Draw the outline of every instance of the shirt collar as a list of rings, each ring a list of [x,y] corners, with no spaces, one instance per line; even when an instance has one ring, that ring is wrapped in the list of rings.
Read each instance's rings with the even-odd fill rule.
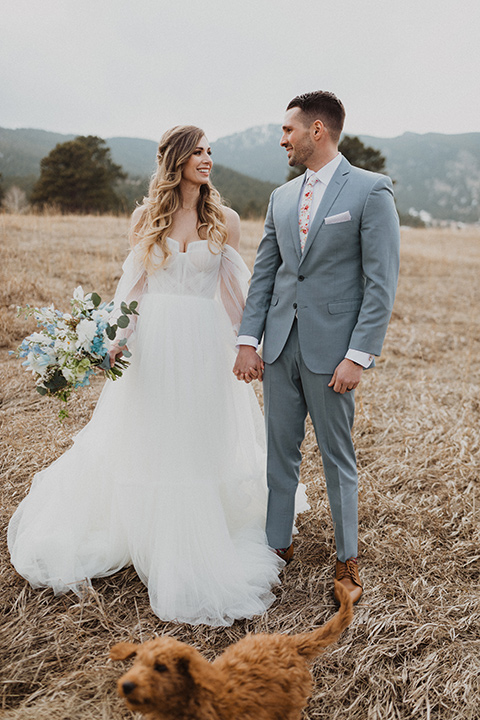
[[[333,176],[335,172],[339,166],[343,157],[341,153],[338,153],[336,157],[317,171],[316,173],[308,168],[306,174],[305,181],[307,181],[312,175],[316,175],[317,178],[326,185],[328,185]]]

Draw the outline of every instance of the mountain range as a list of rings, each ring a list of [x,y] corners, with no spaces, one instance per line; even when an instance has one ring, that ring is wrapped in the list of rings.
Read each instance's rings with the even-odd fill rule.
[[[72,140],[77,136],[72,134],[62,134],[33,129],[20,129],[16,130],[0,128],[0,170],[5,188],[16,184],[29,194],[40,173],[40,161],[58,144]],[[155,168],[156,161],[157,143],[150,140],[135,138],[114,137],[105,139],[110,149],[113,162],[121,166],[128,174],[128,179],[120,184],[119,191],[124,196],[126,209],[132,210],[136,201],[140,201],[147,192],[149,179]],[[269,197],[275,187],[274,183],[251,177],[247,177],[231,168],[226,168],[215,162],[212,174],[212,181],[229,204],[244,217],[259,216],[265,213]]]
[[[359,134],[360,140],[365,144],[381,151],[386,159],[386,172],[394,179],[397,204],[400,211],[406,215],[411,208],[417,212],[424,211],[437,219],[449,219],[467,222],[478,222],[480,218],[480,133],[450,135],[433,133],[421,134],[408,132],[395,138],[382,138]],[[212,146],[215,160],[242,173],[279,184],[285,181],[288,170],[284,149],[279,146],[280,132],[278,125],[263,125],[219,139]]]
[[[436,219],[478,222],[480,218],[480,133],[449,135],[433,133],[421,134],[407,132],[399,137],[388,138],[360,135],[362,142],[381,151],[386,159],[386,170],[394,181],[398,209],[403,213],[424,211]],[[246,206],[263,209],[273,187],[284,182],[289,170],[284,149],[279,146],[280,132],[276,124],[258,126],[221,138],[211,144],[215,162],[213,178],[223,195],[231,200],[233,206],[244,212]],[[32,129],[13,130],[0,128],[0,171],[7,186],[22,179],[26,188],[38,176],[40,160],[57,144],[75,138],[73,134],[67,135]],[[157,143],[146,139],[114,137],[106,139],[114,162],[120,165],[131,177],[148,178],[154,169]],[[248,199],[243,199],[241,208],[234,198],[240,191],[249,195]]]

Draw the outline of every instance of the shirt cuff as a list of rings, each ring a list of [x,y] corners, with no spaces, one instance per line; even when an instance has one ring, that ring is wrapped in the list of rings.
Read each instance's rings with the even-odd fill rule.
[[[365,353],[365,352],[352,349],[349,349],[345,356],[345,358],[350,360],[360,365],[366,369],[370,366],[374,358],[373,354]]]
[[[237,337],[236,346],[245,345],[253,346],[257,350],[259,345],[258,339],[252,336],[245,335],[241,335]]]

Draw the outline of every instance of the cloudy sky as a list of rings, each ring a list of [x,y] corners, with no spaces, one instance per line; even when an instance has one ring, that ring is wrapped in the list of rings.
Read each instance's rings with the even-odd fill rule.
[[[0,127],[30,127],[66,133],[140,137],[157,140],[165,129],[176,124],[191,123],[202,126],[211,140],[260,124],[281,122],[286,104],[296,94],[316,89],[330,89],[341,98],[347,108],[346,132],[391,137],[407,132],[463,133],[480,131],[480,54],[478,50],[480,3],[476,0],[341,0],[59,0],[2,0],[0,38]]]

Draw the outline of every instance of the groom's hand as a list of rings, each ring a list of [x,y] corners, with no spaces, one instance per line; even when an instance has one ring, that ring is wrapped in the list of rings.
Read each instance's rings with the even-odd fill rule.
[[[240,345],[233,371],[238,380],[247,382],[248,383],[254,379],[263,380],[263,375],[264,363],[253,346],[247,345]]]
[[[348,359],[344,359],[336,368],[328,387],[333,387],[333,391],[343,394],[356,388],[360,382],[364,368],[361,366]]]

